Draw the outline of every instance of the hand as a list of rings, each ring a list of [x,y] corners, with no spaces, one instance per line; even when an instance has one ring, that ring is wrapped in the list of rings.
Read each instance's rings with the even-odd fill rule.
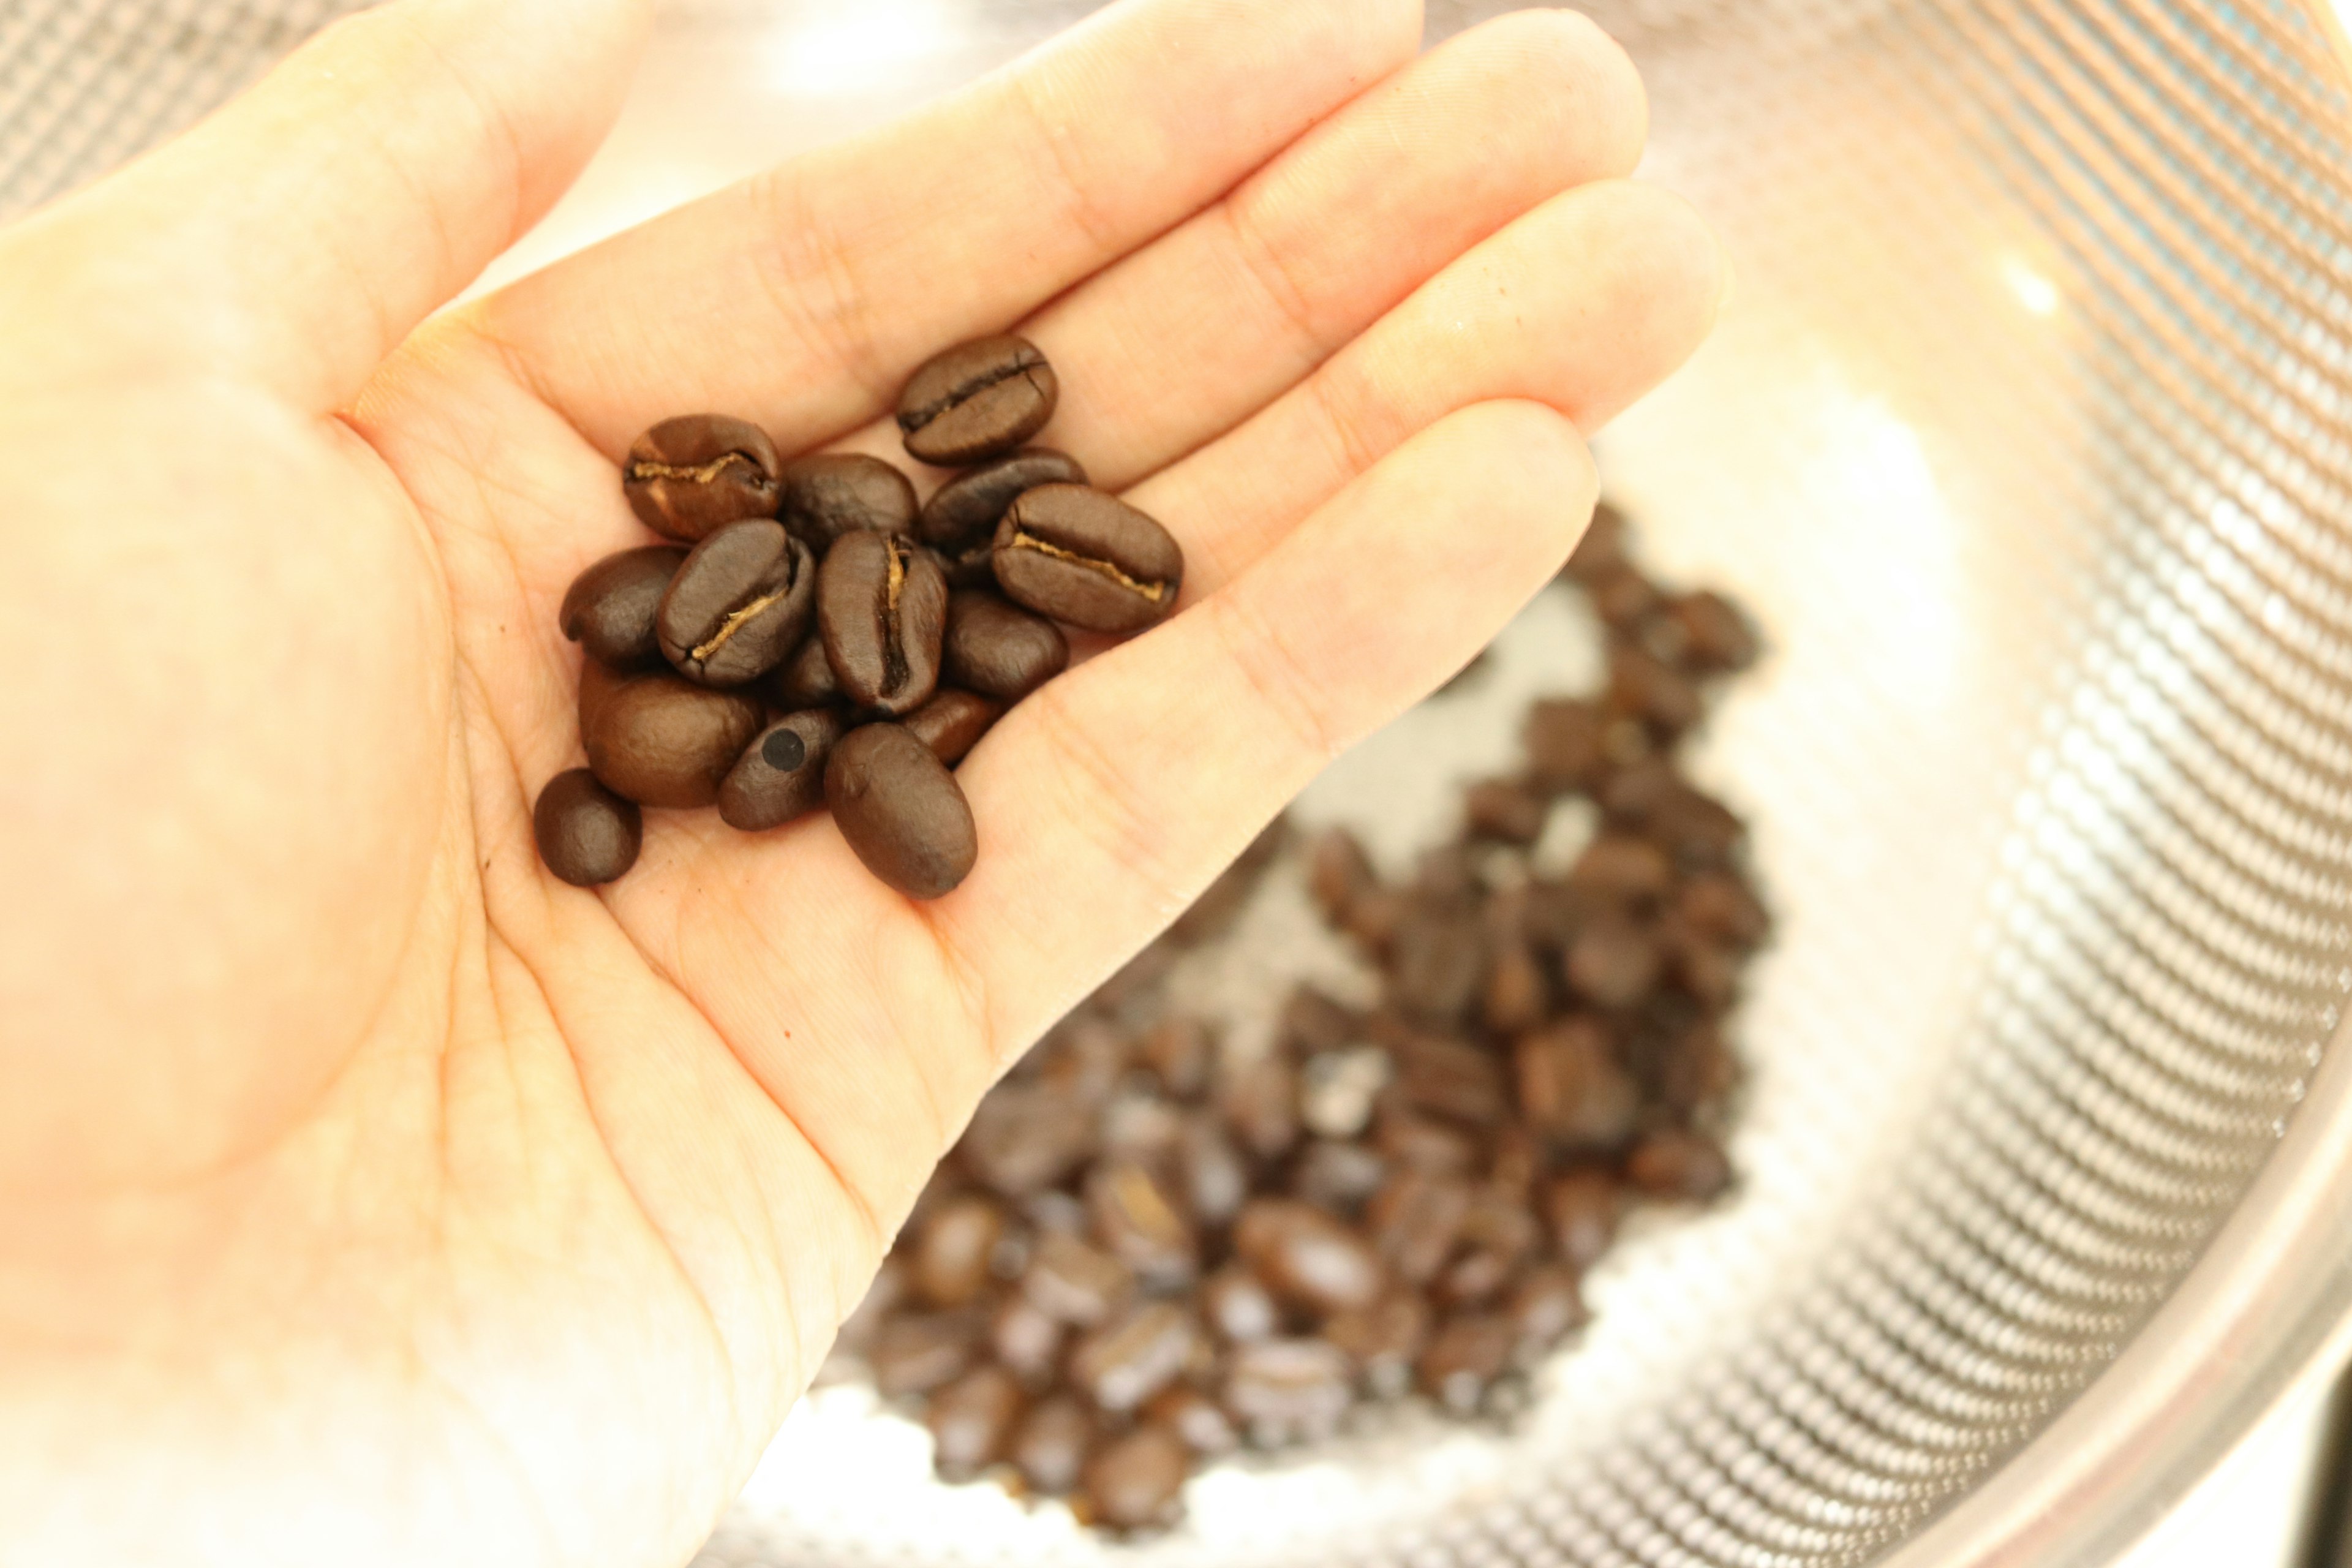
[[[1583,437],[1679,363],[1711,322],[1725,279],[1714,241],[1675,199],[1630,184],[1645,114],[1631,67],[1591,25],[1557,12],[1507,17],[1419,59],[1414,0],[1127,0],[1036,56],[908,120],[680,210],[478,303],[425,320],[551,203],[614,116],[646,13],[629,0],[404,0],[331,28],[226,113],[111,180],[0,236],[0,612],[13,656],[0,695],[0,1562],[664,1565],[688,1556],[748,1472],[978,1096],[1043,1026],[1163,926],[1324,763],[1463,665],[1557,569],[1596,494]],[[554,626],[563,588],[593,559],[646,537],[622,502],[614,463],[636,430],[671,413],[724,410],[761,421],[788,453],[830,442],[898,456],[885,414],[910,366],[951,342],[1018,325],[1052,357],[1066,390],[1052,437],[1171,527],[1190,557],[1183,613],[1067,675],[1009,716],[961,770],[982,837],[979,868],[950,899],[917,907],[875,883],[824,818],[749,838],[702,815],[650,814],[639,868],[601,893],[559,885],[535,862],[529,810],[541,784],[577,761],[576,654]]]

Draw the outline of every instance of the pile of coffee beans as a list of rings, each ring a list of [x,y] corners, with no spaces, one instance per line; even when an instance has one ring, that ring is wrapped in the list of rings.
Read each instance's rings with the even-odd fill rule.
[[[688,809],[713,805],[732,827],[762,832],[828,806],[846,840],[875,876],[912,899],[940,898],[963,881],[977,856],[976,825],[951,770],[1006,710],[1066,668],[1071,654],[1063,626],[1115,636],[1140,632],[1171,614],[1181,587],[1182,552],[1154,520],[1095,488],[1074,458],[1028,442],[1054,415],[1059,385],[1044,355],[1022,338],[1003,335],[957,346],[927,362],[907,384],[897,414],[908,454],[926,464],[960,468],[924,502],[900,469],[873,456],[824,452],[783,463],[768,434],[743,419],[704,414],[664,420],[635,441],[623,469],[623,490],[639,520],[674,543],[634,547],[594,563],[572,584],[559,610],[562,631],[585,650],[578,714],[588,766],[560,774],[542,790],[533,816],[539,854],[558,879],[584,887],[615,880],[635,863],[642,839],[641,806]]]
[[[1586,1321],[1580,1286],[1633,1204],[1713,1199],[1731,1180],[1719,1138],[1737,1068],[1721,1026],[1769,921],[1743,868],[1741,821],[1676,767],[1676,744],[1701,717],[1709,683],[1754,661],[1758,642],[1742,613],[1717,595],[1668,593],[1628,559],[1622,517],[1605,507],[1563,575],[1587,591],[1606,629],[1609,676],[1599,696],[1538,701],[1526,721],[1524,770],[1467,789],[1461,837],[1430,853],[1409,882],[1386,882],[1344,830],[1294,847],[1278,822],[1161,942],[1062,1023],[985,1101],[924,1195],[838,1348],[931,1429],[938,1473],[1068,1500],[1083,1520],[1123,1531],[1165,1525],[1192,1469],[1228,1451],[1309,1442],[1337,1431],[1359,1402],[1419,1394],[1465,1416],[1509,1404],[1529,1368]],[[1361,1010],[1305,987],[1287,1000],[1269,1051],[1244,1058],[1167,1005],[1161,982],[1176,955],[1234,921],[1268,864],[1297,856],[1318,909],[1379,972],[1380,1001]],[[1597,824],[1562,876],[1541,876],[1536,848],[1563,812]]]

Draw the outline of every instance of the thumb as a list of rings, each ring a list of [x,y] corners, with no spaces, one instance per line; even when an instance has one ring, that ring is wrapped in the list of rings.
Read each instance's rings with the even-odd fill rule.
[[[388,352],[533,224],[570,184],[617,115],[651,9],[646,0],[396,0],[328,27],[236,101],[175,141],[26,226],[11,241],[62,241],[67,262],[30,269],[84,285],[61,316],[85,315],[143,337],[147,353],[185,350],[208,370],[255,380],[303,406],[324,412],[347,403]]]

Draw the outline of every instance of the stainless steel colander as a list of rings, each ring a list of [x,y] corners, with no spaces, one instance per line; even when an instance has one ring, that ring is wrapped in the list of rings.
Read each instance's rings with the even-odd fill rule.
[[[2292,1384],[2333,1371],[2352,1343],[2352,1051],[2327,1048],[2352,980],[2352,59],[2321,0],[1597,0],[1653,84],[1655,174],[1694,195],[1729,235],[1742,286],[1721,336],[1685,376],[1604,438],[1602,468],[1668,575],[1722,584],[1759,609],[1775,649],[1713,722],[1701,768],[1749,814],[1781,931],[1739,1025],[1754,1078],[1734,1146],[1744,1185],[1720,1210],[1648,1224],[1591,1281],[1595,1326],[1543,1373],[1535,1407],[1507,1431],[1391,1415],[1331,1450],[1214,1470],[1193,1485],[1186,1530],[1142,1548],[1112,1547],[983,1489],[932,1486],[922,1436],[845,1385],[808,1400],[704,1560],[711,1564],[1505,1563],[1744,1568],[2100,1563],[2137,1533]],[[509,268],[974,73],[1091,8],[1084,0],[680,0],[607,157]],[[0,2],[0,209],[20,208],[97,171],[221,96],[341,0]],[[1452,783],[1505,763],[1526,696],[1591,678],[1577,608],[1547,597],[1507,637],[1493,670],[1342,762],[1299,809],[1363,826],[1391,857],[1441,833]],[[1289,974],[1339,965],[1278,875],[1230,946],[1185,983],[1238,1017]],[[1431,0],[1434,33],[1503,7]]]

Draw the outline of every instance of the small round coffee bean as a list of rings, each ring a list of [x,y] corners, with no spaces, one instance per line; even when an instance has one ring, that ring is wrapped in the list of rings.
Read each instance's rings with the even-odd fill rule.
[[[916,527],[917,537],[948,562],[952,581],[961,566],[977,565],[985,581],[993,582],[990,560],[994,534],[1005,510],[1024,491],[1047,483],[1087,484],[1088,478],[1081,464],[1066,454],[1045,447],[1028,447],[981,468],[962,473],[940,488],[923,507]]]
[[[683,562],[660,600],[656,626],[661,652],[680,674],[702,686],[730,687],[744,685],[781,665],[805,636],[814,606],[817,574],[809,550],[771,520],[751,520],[730,524],[709,534]]]
[[[666,674],[642,676],[617,682],[604,696],[583,738],[591,768],[601,782],[625,798],[650,806],[689,809],[715,803],[720,784],[762,724],[760,703],[734,693],[707,689]]]
[[[1181,1438],[1160,1426],[1146,1424],[1101,1449],[1084,1468],[1085,1515],[1093,1521],[1118,1530],[1138,1530],[1169,1521],[1189,1468],[1189,1456]]]
[[[1154,519],[1104,492],[1083,486],[1055,484],[1027,490],[1009,507],[994,538],[994,565],[998,582],[1008,597],[1028,608],[1081,628],[1121,635],[1142,630],[1171,614],[1181,589],[1183,563],[1180,546]]]
[[[788,711],[846,704],[819,636],[807,636],[800,647],[761,683],[760,693],[771,703]]]
[[[952,768],[962,760],[1004,711],[1004,705],[970,692],[942,687],[929,701],[901,721],[903,726],[931,749],[942,763]]]
[[[721,783],[717,802],[721,820],[741,831],[762,831],[792,821],[824,805],[824,779],[829,754],[845,728],[838,713],[819,709],[789,714],[753,740]]]
[[[784,466],[780,476],[781,500],[780,521],[820,559],[840,536],[857,531],[908,533],[913,526],[917,511],[914,488],[905,475],[888,462],[863,454],[826,453],[803,457]]]
[[[534,836],[541,860],[559,879],[579,888],[614,881],[632,868],[642,847],[642,816],[637,805],[611,792],[585,768],[561,773],[542,790],[534,811]]]
[[[719,415],[694,415],[665,420],[642,434],[631,447],[623,469],[625,494],[641,521],[667,537],[692,544],[725,524],[746,519],[773,517],[780,500],[778,453],[767,433],[749,422]]]
[[[820,636],[842,691],[853,704],[882,717],[906,714],[928,702],[938,687],[949,592],[935,559],[896,535],[862,532],[844,536],[828,552],[817,574],[816,605]]]
[[[868,870],[894,889],[919,900],[938,898],[955,889],[969,873],[977,857],[976,832],[970,808],[951,773],[929,747],[900,725],[875,724],[853,731],[835,746],[826,771],[826,800],[844,836]]]
[[[917,370],[902,395],[897,416],[909,454],[924,462],[953,466],[973,464],[1013,451],[1048,423],[1058,397],[1058,384],[1050,365],[1036,347],[1018,336],[1003,335],[964,343],[935,356]]]
[[[625,669],[650,664],[661,658],[656,632],[656,614],[661,596],[688,552],[675,545],[643,546],[605,557],[584,571],[571,585],[559,610],[559,625],[566,638],[579,642],[591,657],[613,668]]]
[[[1067,639],[1053,623],[1015,607],[998,595],[982,589],[963,589],[950,595],[943,642],[943,676],[955,686],[1010,703],[1019,700],[1066,668],[1069,653]]]

